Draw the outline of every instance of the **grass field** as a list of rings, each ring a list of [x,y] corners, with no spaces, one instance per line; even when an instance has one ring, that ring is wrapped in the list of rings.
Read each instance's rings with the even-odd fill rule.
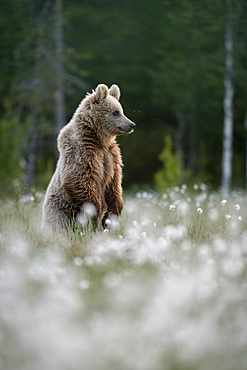
[[[41,226],[42,194],[23,197],[17,201],[0,201],[0,369],[7,370],[164,370],[194,370],[247,370],[247,199],[245,193],[235,191],[227,202],[217,193],[210,192],[203,183],[189,191],[186,186],[173,189],[162,196],[149,192],[141,192],[125,199],[123,213],[118,223],[114,221],[112,230],[94,233],[88,230],[68,238],[61,236],[53,238],[43,232]]]

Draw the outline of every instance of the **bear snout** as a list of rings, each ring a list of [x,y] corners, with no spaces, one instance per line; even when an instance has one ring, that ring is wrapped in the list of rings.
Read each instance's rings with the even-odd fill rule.
[[[123,124],[124,125],[118,126],[118,129],[123,133],[132,133],[134,129],[134,128],[136,125],[135,123],[129,120],[128,121]]]
[[[131,122],[129,126],[130,127],[129,131],[131,134],[134,130],[134,127],[137,125],[133,122]]]

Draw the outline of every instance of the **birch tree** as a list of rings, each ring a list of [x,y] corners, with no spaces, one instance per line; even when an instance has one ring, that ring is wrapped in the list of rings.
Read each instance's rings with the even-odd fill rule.
[[[239,50],[239,43],[240,39],[243,39],[245,32],[241,27],[241,22],[245,25],[245,16],[246,6],[244,0],[226,0],[226,8],[225,39],[225,65],[224,88],[223,109],[224,107],[223,134],[222,170],[221,187],[222,195],[227,198],[230,194],[232,175],[233,142],[234,112],[234,108],[233,104],[235,85],[235,68],[237,73],[240,66],[241,53]]]
[[[27,34],[19,48],[17,62],[21,67],[19,71],[18,81],[15,88],[15,102],[21,112],[21,118],[22,124],[28,121],[28,128],[26,138],[23,143],[22,154],[25,160],[24,179],[24,186],[26,191],[30,191],[34,184],[34,180],[36,168],[36,161],[39,147],[41,147],[45,129],[43,128],[51,112],[52,102],[52,81],[53,72],[51,64],[51,40],[46,37],[47,31],[50,31],[52,24],[51,19],[50,2],[47,0],[39,11],[32,9],[32,15],[30,24],[27,30]]]
[[[233,131],[233,108],[234,86],[233,82],[234,74],[234,54],[233,56],[234,49],[233,36],[234,38],[233,21],[231,11],[231,0],[227,0],[227,12],[225,34],[225,66],[224,89],[223,107],[224,109],[223,136],[223,142],[222,165],[222,181],[221,179],[222,193],[223,197],[228,197],[230,192],[230,188],[232,175],[232,153]]]

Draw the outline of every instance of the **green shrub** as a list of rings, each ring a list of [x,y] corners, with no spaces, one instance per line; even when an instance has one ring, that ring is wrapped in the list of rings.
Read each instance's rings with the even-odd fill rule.
[[[180,163],[181,161],[181,157],[179,153],[174,153],[173,149],[173,145],[171,137],[167,135],[164,140],[165,145],[163,151],[160,153],[159,158],[163,165],[163,168],[156,172],[154,176],[155,184],[159,190],[163,190],[168,187],[172,187],[176,185],[180,182],[181,176],[181,167]]]

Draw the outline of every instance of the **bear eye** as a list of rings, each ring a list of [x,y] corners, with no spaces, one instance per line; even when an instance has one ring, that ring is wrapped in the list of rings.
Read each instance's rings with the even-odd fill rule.
[[[114,111],[113,114],[114,116],[118,116],[119,115],[119,111]]]

